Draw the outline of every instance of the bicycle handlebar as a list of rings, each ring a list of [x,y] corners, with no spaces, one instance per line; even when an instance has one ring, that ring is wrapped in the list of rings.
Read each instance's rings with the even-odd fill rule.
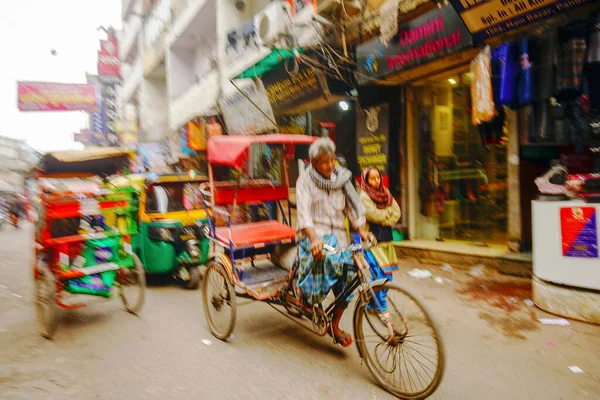
[[[352,244],[346,248],[342,248],[338,249],[333,247],[326,244],[323,245],[323,249],[328,252],[335,254],[339,254],[350,251],[355,252],[363,250],[368,250],[373,247],[375,246],[376,242],[372,241],[368,241],[365,246],[362,243],[358,244]]]

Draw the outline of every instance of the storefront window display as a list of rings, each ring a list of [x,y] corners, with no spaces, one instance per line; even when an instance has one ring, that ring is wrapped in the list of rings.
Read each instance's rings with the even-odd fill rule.
[[[474,126],[472,122],[471,84],[473,77],[467,68],[451,75],[445,74],[443,78],[417,83],[413,86],[414,99],[413,114],[414,118],[415,156],[418,181],[416,239],[461,240],[477,243],[496,244],[507,244],[507,158],[505,129],[502,118],[493,125]]]

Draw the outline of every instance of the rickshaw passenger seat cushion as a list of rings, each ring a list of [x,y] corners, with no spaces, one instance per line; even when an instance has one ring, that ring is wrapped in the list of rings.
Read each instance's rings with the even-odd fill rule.
[[[222,243],[228,245],[231,239],[235,248],[247,247],[260,244],[267,244],[279,241],[288,240],[293,240],[296,234],[296,230],[289,226],[278,221],[272,220],[235,225],[231,227],[231,238],[228,227],[218,227],[216,230],[217,239]]]

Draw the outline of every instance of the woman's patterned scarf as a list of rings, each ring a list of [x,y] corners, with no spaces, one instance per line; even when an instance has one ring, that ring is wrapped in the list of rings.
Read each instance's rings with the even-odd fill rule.
[[[368,184],[368,178],[369,172],[375,167],[370,167],[365,169],[362,173],[361,178],[361,188],[369,197],[376,205],[378,209],[384,209],[392,205],[393,201],[393,197],[389,190],[383,185],[383,180],[382,182],[380,173],[380,186],[378,190],[374,188]],[[379,173],[379,170],[376,171]]]
[[[342,189],[345,196],[351,205],[354,216],[357,218],[362,215],[362,204],[354,187],[352,184],[352,175],[351,171],[345,168],[338,166],[335,167],[333,172],[336,174],[336,180],[332,181],[321,176],[312,166],[307,167],[307,172],[317,187],[322,190],[330,191]]]

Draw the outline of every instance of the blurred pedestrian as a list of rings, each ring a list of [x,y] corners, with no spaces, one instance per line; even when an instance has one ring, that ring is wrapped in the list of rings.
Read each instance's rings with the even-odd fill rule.
[[[365,207],[365,215],[369,230],[375,237],[377,241],[377,246],[365,252],[365,258],[369,264],[373,280],[385,278],[391,281],[393,271],[398,269],[398,262],[393,243],[392,226],[399,221],[401,214],[399,206],[388,189],[383,185],[381,173],[376,167],[368,167],[361,173],[361,190],[360,197]],[[383,313],[387,311],[386,291],[380,291],[375,294],[377,300],[374,310],[379,313]],[[367,310],[373,313],[373,307],[369,303]]]

